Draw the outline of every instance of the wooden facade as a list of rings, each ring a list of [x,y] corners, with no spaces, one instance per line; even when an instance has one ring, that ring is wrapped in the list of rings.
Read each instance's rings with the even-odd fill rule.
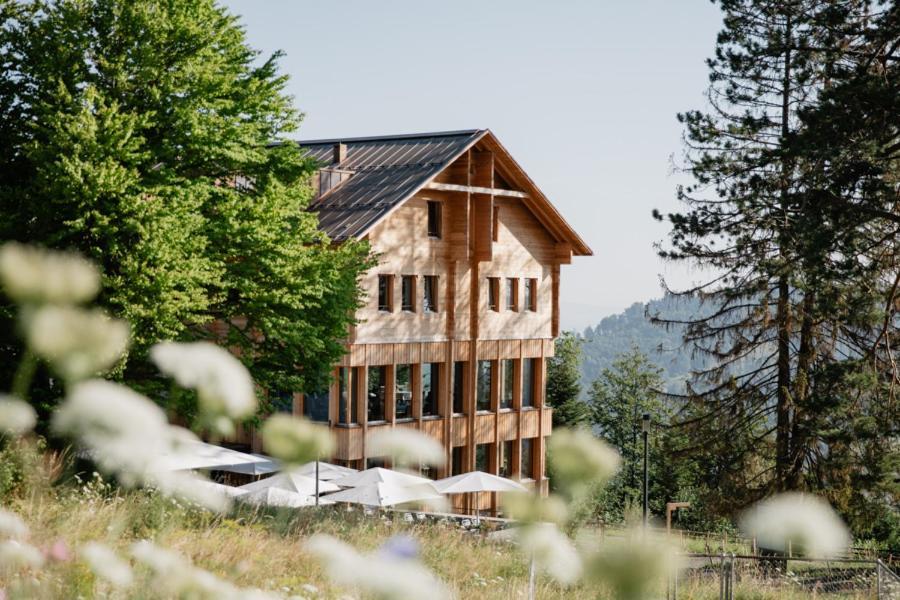
[[[559,331],[559,267],[570,262],[572,255],[591,253],[489,131],[485,131],[419,184],[407,197],[387,208],[358,236],[368,241],[379,262],[361,281],[367,299],[348,338],[347,353],[335,368],[332,386],[326,395],[295,396],[292,411],[326,421],[338,440],[334,461],[361,469],[387,460],[370,454],[365,446],[368,432],[378,429],[400,427],[417,429],[440,441],[446,450],[445,464],[428,475],[442,477],[477,469],[520,478],[546,492],[545,445],[551,430],[551,410],[545,406],[546,365]],[[335,142],[334,159],[353,159],[355,148],[351,140]],[[354,180],[353,168],[334,163],[349,183]],[[330,194],[326,191],[320,202],[326,207]]]

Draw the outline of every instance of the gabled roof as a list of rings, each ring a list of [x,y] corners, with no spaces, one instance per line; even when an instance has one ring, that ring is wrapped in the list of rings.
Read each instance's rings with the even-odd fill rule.
[[[486,143],[508,165],[512,178],[530,195],[526,202],[542,221],[552,220],[548,228],[559,241],[571,243],[575,255],[590,255],[591,251],[501,145],[488,129],[403,135],[297,141],[324,168],[332,168],[354,172],[350,177],[312,203],[309,209],[318,212],[320,227],[335,241],[363,237],[372,227],[429,183],[432,179],[478,142]],[[346,145],[346,158],[338,165],[332,165],[333,148],[338,142]]]

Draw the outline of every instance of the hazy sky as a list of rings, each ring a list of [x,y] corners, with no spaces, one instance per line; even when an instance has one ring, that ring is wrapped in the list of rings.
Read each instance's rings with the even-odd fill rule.
[[[676,284],[689,282],[692,276],[682,268],[661,263],[651,245],[665,238],[667,227],[651,219],[652,208],[675,209],[675,185],[684,177],[672,173],[673,160],[681,155],[681,127],[674,116],[681,110],[703,107],[707,75],[704,59],[711,54],[721,19],[718,8],[705,0],[510,1],[346,0],[333,2],[294,0],[228,0],[223,3],[242,16],[251,45],[267,53],[283,49],[282,71],[290,75],[289,90],[306,117],[298,138],[342,137],[480,128],[490,128],[592,248],[595,256],[578,258],[562,270],[562,327],[580,329],[633,303],[660,296],[659,275]]]

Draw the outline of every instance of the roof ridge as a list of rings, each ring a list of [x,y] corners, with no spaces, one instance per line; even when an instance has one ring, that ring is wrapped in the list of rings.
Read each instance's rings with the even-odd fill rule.
[[[371,136],[336,138],[327,138],[307,140],[293,140],[300,146],[344,142],[359,142],[372,141],[395,140],[414,139],[434,137],[470,136],[483,133],[487,129],[470,129],[466,130],[444,131],[400,134],[391,134]]]

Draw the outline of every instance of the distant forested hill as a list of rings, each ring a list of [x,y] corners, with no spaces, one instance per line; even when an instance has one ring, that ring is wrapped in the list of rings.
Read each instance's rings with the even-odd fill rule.
[[[682,327],[665,328],[651,323],[646,314],[659,313],[668,318],[687,319],[701,313],[702,309],[699,301],[691,299],[678,299],[670,296],[645,303],[635,303],[622,313],[604,318],[594,327],[588,327],[582,332],[583,346],[582,381],[584,391],[588,388],[591,382],[621,354],[636,346],[664,371],[663,376],[670,392],[683,392],[683,384],[692,369],[703,367],[705,363],[701,356],[692,360],[690,348],[682,347]]]

